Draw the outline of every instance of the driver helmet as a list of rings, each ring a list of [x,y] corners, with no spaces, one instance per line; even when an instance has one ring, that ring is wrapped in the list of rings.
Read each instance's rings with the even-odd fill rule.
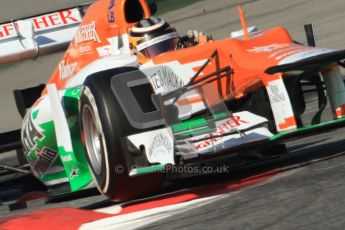
[[[139,56],[143,56],[147,59],[150,59],[163,53],[175,50],[177,46],[179,39],[178,34],[175,28],[168,23],[162,19],[157,17],[149,17],[151,18],[144,19],[140,21],[131,28],[130,33],[130,47],[133,52]]]

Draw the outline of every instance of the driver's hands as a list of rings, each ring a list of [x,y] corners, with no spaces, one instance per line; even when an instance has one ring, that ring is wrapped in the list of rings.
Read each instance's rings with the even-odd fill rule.
[[[188,31],[187,32],[187,36],[189,40],[189,42],[193,44],[193,45],[202,44],[203,44],[209,41],[210,40],[212,40],[212,36],[204,32],[195,30],[190,30]]]

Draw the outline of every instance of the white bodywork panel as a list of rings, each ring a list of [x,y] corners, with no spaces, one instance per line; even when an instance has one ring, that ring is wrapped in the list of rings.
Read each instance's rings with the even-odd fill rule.
[[[277,60],[281,60],[278,65],[289,64],[296,62],[312,57],[328,53],[334,52],[336,50],[328,49],[323,49],[319,48],[307,49],[303,47],[305,49],[295,53],[281,59],[278,58],[280,58],[279,54],[276,58]]]
[[[208,60],[204,59],[199,61],[183,64],[178,61],[174,61],[162,64],[163,65],[156,65],[152,62],[148,62],[141,66],[140,70],[147,76],[156,94],[161,94],[163,95],[177,89],[182,87],[189,83],[191,79],[197,72],[193,69],[200,67]],[[179,111],[179,118],[184,120],[189,118],[192,114],[205,109],[205,105],[202,101],[198,101],[200,102],[189,103],[182,105],[178,103],[176,105]],[[193,100],[193,98],[200,98],[200,95],[194,91],[189,91],[181,96],[179,100]]]
[[[216,130],[211,134],[214,136],[221,135],[232,132],[235,133],[225,136],[212,138],[210,134],[204,134],[195,136],[176,143],[171,129],[170,127],[129,136],[128,138],[139,150],[141,146],[145,146],[147,159],[151,163],[170,164],[174,164],[175,148],[176,146],[176,154],[188,157],[195,157],[199,154],[214,152],[218,152],[225,149],[240,145],[263,140],[269,138],[274,135],[264,126],[267,121],[266,119],[246,111],[242,112],[234,113],[233,116],[216,122]],[[197,141],[199,139],[203,139],[208,138],[207,140]]]
[[[138,149],[142,146],[145,146],[145,152],[149,163],[172,164],[174,164],[174,139],[171,128],[164,128],[162,129],[156,130],[142,133],[130,136],[128,138]]]
[[[73,152],[72,141],[71,136],[66,117],[64,110],[62,106],[58,92],[56,88],[55,84],[49,84],[48,86],[47,84],[47,89],[49,101],[51,105],[54,109],[52,112],[52,116],[54,124],[56,136],[57,143],[58,147],[62,147],[68,152]]]
[[[176,146],[178,154],[182,155],[189,154],[192,150],[194,153],[201,154],[205,153],[216,152],[239,145],[246,144],[267,139],[274,135],[264,126],[267,122],[267,119],[249,112],[247,111],[235,113],[234,112],[233,116],[216,122],[216,128],[214,132],[211,133],[213,137],[209,134],[200,135],[183,140],[185,142]],[[197,142],[198,139],[203,139],[208,137],[209,139]],[[223,136],[225,134],[234,132],[234,134]]]
[[[278,132],[279,131],[283,131],[292,130],[297,128],[296,124],[290,126],[284,127],[282,127],[286,122],[294,116],[293,110],[289,96],[283,81],[281,77],[280,79],[274,80],[269,82],[267,87],[266,87],[270,101],[271,106]]]
[[[82,18],[78,8],[73,8],[71,9],[63,10],[22,20],[6,23],[0,25],[0,64],[6,64],[22,60],[35,58],[38,56],[51,53],[65,49],[72,39],[77,30]]]
[[[239,30],[231,32],[230,36],[232,37],[230,38],[243,38],[244,36],[244,32],[242,28],[241,30]],[[248,27],[248,33],[250,34],[258,31],[257,27],[255,26],[250,26],[252,27]]]
[[[94,73],[111,69],[122,67],[137,67],[138,65],[138,61],[136,56],[126,55],[119,55],[117,56],[109,56],[98,59],[86,66],[69,80],[67,81],[66,88],[70,88],[82,85],[88,76],[89,76]]]

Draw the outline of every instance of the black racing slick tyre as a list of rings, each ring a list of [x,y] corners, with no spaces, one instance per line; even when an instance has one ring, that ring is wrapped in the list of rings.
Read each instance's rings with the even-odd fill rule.
[[[162,174],[152,174],[134,177],[130,177],[125,160],[125,156],[127,149],[125,142],[125,137],[136,131],[131,126],[128,121],[112,91],[110,81],[114,75],[130,71],[130,68],[122,68],[114,71],[100,73],[86,79],[81,94],[79,108],[79,114],[81,133],[88,162],[96,184],[100,192],[113,201],[125,201],[157,190],[162,184],[164,177]]]

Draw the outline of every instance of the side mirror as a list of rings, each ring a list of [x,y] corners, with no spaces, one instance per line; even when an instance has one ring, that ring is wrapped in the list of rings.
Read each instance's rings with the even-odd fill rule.
[[[156,3],[154,2],[148,4],[151,14],[152,15],[153,15],[157,12],[158,8]]]
[[[21,45],[22,45],[24,49],[36,49],[38,53],[38,49],[37,44],[35,37],[35,32],[34,27],[32,22],[28,20],[18,20],[16,26],[18,34],[20,37]]]
[[[18,31],[17,31],[21,37],[34,40],[35,34],[34,27],[31,21],[27,20],[18,20],[17,23],[17,27]]]

